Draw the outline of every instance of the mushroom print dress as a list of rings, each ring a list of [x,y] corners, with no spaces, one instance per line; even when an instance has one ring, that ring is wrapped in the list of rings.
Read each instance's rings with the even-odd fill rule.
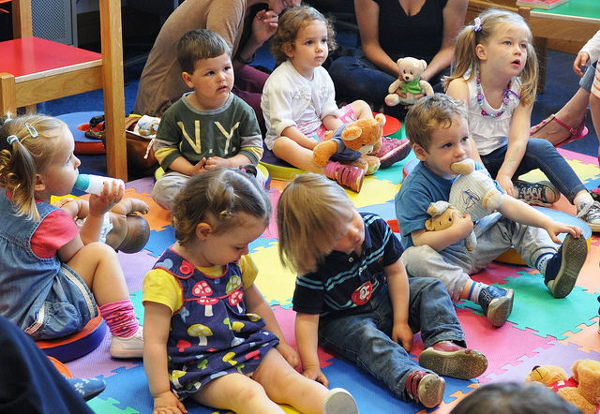
[[[234,263],[228,264],[223,274],[218,277],[209,277],[171,249],[167,249],[153,268],[165,270],[176,278],[181,286],[183,297],[183,305],[179,311],[173,314],[171,321],[171,331],[167,342],[168,366],[171,388],[181,400],[195,393],[204,385],[221,376],[232,373],[250,374],[256,370],[262,359],[272,347],[278,345],[278,338],[271,332],[264,329],[265,323],[259,315],[247,312],[243,299],[242,273],[240,267]]]

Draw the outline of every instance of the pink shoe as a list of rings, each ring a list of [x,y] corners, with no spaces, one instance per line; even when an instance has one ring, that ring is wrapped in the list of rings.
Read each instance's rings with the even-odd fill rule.
[[[354,166],[343,164],[333,161],[329,161],[325,168],[325,174],[328,178],[336,180],[337,183],[358,193],[361,189],[365,175],[365,170]]]
[[[408,376],[405,382],[405,388],[407,393],[412,399],[428,408],[433,408],[440,404],[442,401],[445,388],[445,380],[434,373],[430,373],[423,371],[413,371]]]
[[[380,159],[380,168],[386,168],[391,167],[395,163],[405,158],[410,152],[412,148],[408,139],[395,139],[386,137],[382,137],[382,144],[380,150],[375,156]]]
[[[554,120],[558,124],[569,132],[570,136],[564,140],[559,143],[553,146],[558,147],[584,137],[588,134],[589,130],[585,125],[585,117],[579,125],[575,128],[571,127],[562,121],[554,114],[553,114],[548,117],[530,129],[530,136],[534,136],[536,133],[550,122]]]

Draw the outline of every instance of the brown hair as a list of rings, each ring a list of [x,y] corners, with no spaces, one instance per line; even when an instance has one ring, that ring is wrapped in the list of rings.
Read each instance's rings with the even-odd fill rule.
[[[226,53],[231,57],[231,49],[224,39],[217,33],[211,30],[205,29],[197,29],[186,32],[177,43],[177,59],[180,65],[182,72],[193,73],[195,64],[198,60],[218,57]]]
[[[264,220],[267,225],[271,214],[271,205],[266,193],[259,184],[255,177],[238,169],[222,168],[217,168],[200,174],[193,176],[175,198],[172,214],[172,221],[175,232],[175,236],[183,246],[195,237],[197,224],[205,222],[210,218],[215,234],[223,233],[240,224],[239,212]]]
[[[39,214],[35,202],[35,178],[36,174],[44,171],[55,155],[56,149],[55,141],[60,135],[60,130],[67,128],[66,124],[57,118],[40,114],[30,114],[11,119],[7,116],[0,120],[0,186],[13,194],[11,200],[18,216],[24,215],[31,219],[39,220]]]
[[[335,40],[335,32],[330,21],[318,11],[312,7],[304,5],[289,8],[279,17],[277,30],[271,41],[271,52],[276,61],[276,66],[289,59],[285,52],[294,49],[294,43],[298,33],[301,29],[314,21],[320,21],[326,24],[327,30],[327,41],[329,53],[337,48],[337,44]]]
[[[535,101],[538,79],[538,62],[536,53],[532,43],[533,37],[530,29],[523,17],[514,12],[492,8],[484,11],[479,15],[480,23],[480,30],[475,31],[475,24],[464,26],[457,36],[453,60],[453,69],[451,74],[443,80],[445,89],[452,80],[461,78],[470,71],[469,79],[474,78],[479,59],[476,54],[476,46],[487,42],[490,38],[501,25],[512,25],[524,27],[528,35],[527,52],[527,59],[523,71],[520,76],[521,83],[520,100],[523,104],[527,105]]]
[[[441,93],[436,93],[418,100],[410,109],[405,118],[406,135],[412,144],[417,144],[427,151],[431,144],[431,136],[434,131],[443,128],[448,128],[452,125],[453,119],[457,116],[462,117],[466,123],[467,117],[467,113],[463,102]]]

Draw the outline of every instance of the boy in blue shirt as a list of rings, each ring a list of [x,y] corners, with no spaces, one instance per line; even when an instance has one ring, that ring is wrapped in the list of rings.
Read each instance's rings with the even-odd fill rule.
[[[434,94],[422,99],[413,106],[406,117],[406,130],[416,156],[421,162],[405,179],[395,199],[396,213],[405,251],[401,259],[410,274],[439,278],[445,284],[453,300],[467,299],[479,304],[492,325],[498,327],[504,324],[512,309],[514,291],[473,281],[469,275],[479,271],[513,245],[526,263],[544,275],[546,285],[554,297],[561,298],[567,296],[573,288],[587,255],[587,244],[578,227],[560,223],[522,202],[503,193],[500,214],[492,214],[476,222],[477,246],[472,252],[465,247],[464,239],[475,227],[469,215],[461,216],[454,212],[452,227],[438,231],[426,231],[425,220],[429,218],[427,211],[430,203],[442,200],[447,201],[456,175],[450,168],[451,164],[469,158],[476,149],[469,135],[466,111],[462,103],[444,94]],[[568,233],[559,250],[554,243],[560,243],[557,235],[561,233]],[[476,169],[484,169],[479,164]]]

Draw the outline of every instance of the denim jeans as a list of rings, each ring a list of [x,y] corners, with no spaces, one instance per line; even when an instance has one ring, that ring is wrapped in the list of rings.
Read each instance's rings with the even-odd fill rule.
[[[411,400],[405,389],[405,383],[409,374],[418,370],[429,372],[412,359],[402,346],[391,339],[393,324],[393,311],[387,287],[383,285],[369,302],[360,308],[360,312],[341,316],[337,315],[322,318],[319,324],[319,344],[347,359],[385,384],[396,396],[405,401]],[[443,284],[438,280],[432,278],[410,277],[409,282],[410,291],[409,306],[409,325],[414,333],[420,332],[426,348],[444,340],[452,340],[464,346],[464,334],[457,318],[453,304]]]
[[[545,230],[535,227],[517,223],[503,216],[497,223],[482,233],[477,235],[477,245],[473,251],[468,251],[463,241],[451,245],[439,252],[426,245],[418,246],[412,246],[405,250],[401,258],[408,272],[412,274],[440,279],[444,284],[453,300],[457,302],[465,285],[470,279],[469,275],[478,272],[513,245],[528,266],[534,267],[541,255],[548,253],[553,254],[557,252],[557,248]]]
[[[592,65],[587,67],[586,71],[584,72],[584,76],[580,79],[579,84],[580,87],[590,93],[593,82],[595,74],[597,62]]]
[[[551,143],[545,139],[535,138],[530,138],[523,158],[513,177],[515,178],[532,170],[539,168],[548,178],[553,185],[572,203],[575,195],[586,188],[567,162],[557,151]],[[481,156],[484,165],[494,179],[504,161],[507,145],[496,150],[489,154]]]

